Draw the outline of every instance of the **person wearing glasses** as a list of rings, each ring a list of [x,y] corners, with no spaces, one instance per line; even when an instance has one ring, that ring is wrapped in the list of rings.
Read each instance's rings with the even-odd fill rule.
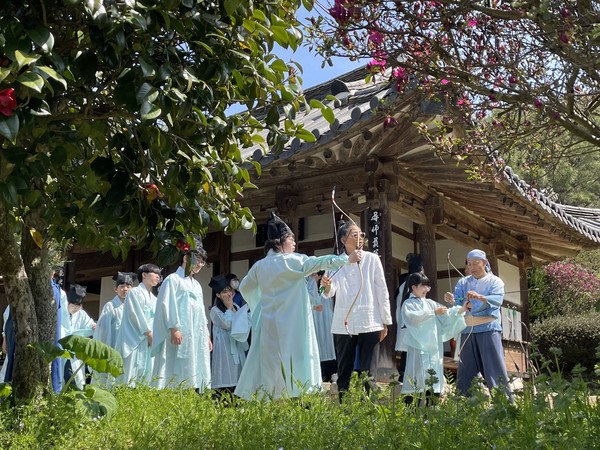
[[[337,273],[330,273],[323,276],[322,283],[325,287],[323,295],[326,299],[335,296],[335,304],[331,331],[334,335],[334,339],[338,370],[337,384],[341,401],[344,393],[348,390],[358,351],[358,373],[369,373],[375,346],[387,336],[387,326],[392,324],[392,320],[389,296],[382,264],[377,254],[363,250],[365,235],[355,223],[342,221],[338,227],[338,238],[344,255],[359,251],[363,255],[360,263],[343,266]],[[370,387],[368,379],[364,384],[368,393]]]
[[[130,289],[125,299],[121,324],[117,333],[116,348],[122,355],[124,366],[124,374],[117,378],[116,383],[134,387],[138,384],[145,385],[150,385],[153,368],[153,359],[150,354],[150,349],[153,343],[153,336],[152,331],[156,305],[156,297],[153,292],[153,288],[159,284],[161,276],[159,267],[151,263],[140,265],[137,271],[137,278],[140,282],[137,286]]]
[[[319,390],[322,384],[318,347],[312,315],[312,307],[307,288],[305,278],[320,270],[332,270],[349,263],[355,263],[360,260],[360,252],[351,252],[347,255],[326,255],[318,257],[295,253],[296,245],[293,231],[272,211],[267,223],[266,257],[256,262],[241,282],[240,290],[252,313],[252,342],[234,394],[247,400],[254,397],[273,399],[284,397],[297,397],[303,393]]]
[[[443,362],[443,343],[458,335],[466,326],[464,316],[470,308],[470,302],[465,302],[465,305],[448,308],[428,298],[427,294],[431,289],[430,281],[426,275],[421,272],[415,272],[409,276],[406,282],[410,294],[401,307],[401,321],[407,327],[403,340],[407,352],[407,356],[401,392],[405,395],[404,400],[406,404],[412,404],[416,396],[420,395],[425,398],[418,399],[420,404],[430,405],[435,397],[440,395],[443,391],[445,382]]]
[[[194,277],[206,265],[207,253],[198,243],[194,250],[187,248],[179,255],[179,267],[175,272],[166,277],[159,290],[154,327],[154,339],[152,353],[156,358],[154,370],[153,385],[159,388],[194,388],[199,393],[211,386],[210,353],[212,349],[204,303],[202,287]]]

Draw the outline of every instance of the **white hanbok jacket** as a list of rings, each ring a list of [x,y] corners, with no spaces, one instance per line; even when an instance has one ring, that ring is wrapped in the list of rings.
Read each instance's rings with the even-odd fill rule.
[[[295,397],[304,392],[320,389],[321,383],[320,361],[312,314],[312,307],[306,286],[305,277],[320,270],[331,270],[348,263],[347,255],[329,255],[318,257],[311,257],[296,253],[280,253],[270,250],[265,258],[255,263],[240,284],[240,291],[247,302],[252,313],[252,344],[234,394],[247,399],[255,395],[268,398]]]
[[[432,383],[434,392],[441,393],[445,383],[443,365],[443,343],[458,335],[466,326],[463,313],[459,312],[460,306],[450,307],[445,315],[435,315],[435,309],[444,306],[428,298],[417,298],[411,294],[402,307],[402,318],[406,328],[406,333],[404,337],[404,343],[407,349],[407,361],[403,380],[402,393],[407,393],[423,392],[428,386],[427,380],[432,381],[428,372],[431,368],[435,373],[436,382]]]
[[[122,320],[124,308],[124,303],[117,295],[110,301],[105,304],[99,317],[93,336],[94,339],[110,346],[116,349],[117,336]],[[108,387],[114,383],[114,377],[107,373],[94,372],[93,379],[94,383],[101,384]]]
[[[161,286],[158,297],[154,325],[152,354],[156,356],[153,380],[153,385],[159,388],[194,388],[202,390],[211,386],[210,356],[210,338],[204,304],[202,288],[198,281],[192,276],[185,276],[184,271],[180,266],[176,272],[166,277]],[[170,329],[176,327],[182,333],[183,340],[181,345],[172,345],[170,338]]]
[[[138,384],[150,385],[153,368],[153,360],[151,356],[146,333],[152,332],[156,306],[156,296],[141,283],[129,291],[124,304],[122,321],[117,335],[116,348],[121,354],[124,364],[124,374],[117,379],[117,383],[134,386]]]
[[[240,374],[246,359],[246,351],[249,347],[247,342],[240,342],[234,339],[231,334],[232,321],[236,314],[244,314],[245,311],[240,312],[234,303],[235,311],[231,310],[221,311],[217,306],[213,306],[210,311],[210,316],[212,323],[212,338],[213,346],[211,370],[212,376],[211,384],[212,388],[216,388],[233,387],[237,385]]]

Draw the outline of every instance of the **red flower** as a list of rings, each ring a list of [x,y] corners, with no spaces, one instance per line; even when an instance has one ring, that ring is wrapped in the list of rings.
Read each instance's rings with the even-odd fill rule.
[[[17,102],[14,93],[15,92],[14,88],[8,88],[0,91],[0,114],[5,115],[3,116],[9,117],[13,115],[13,111],[17,106]]]
[[[144,188],[145,196],[146,194],[146,199],[150,202],[154,201],[157,198],[161,197],[161,194],[156,184],[149,184],[151,185],[146,185]]]
[[[190,250],[191,248],[191,246],[186,242],[180,239],[178,239],[176,243],[176,248],[181,251],[184,252],[186,252]]]

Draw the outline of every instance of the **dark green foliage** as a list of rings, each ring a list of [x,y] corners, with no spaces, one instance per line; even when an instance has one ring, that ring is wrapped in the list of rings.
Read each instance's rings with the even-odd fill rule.
[[[548,281],[546,274],[542,268],[534,268],[527,271],[528,292],[529,312],[529,318],[531,323],[535,323],[540,319],[549,315],[550,311],[550,307],[547,301]]]
[[[544,359],[551,361],[557,360],[560,367],[554,369],[560,369],[562,373],[567,374],[578,364],[586,368],[588,373],[592,373],[596,359],[596,349],[600,343],[600,312],[589,312],[585,314],[568,316],[558,316],[546,319],[537,323],[532,326],[533,344],[539,351]],[[562,352],[555,353],[554,348],[559,348]]]

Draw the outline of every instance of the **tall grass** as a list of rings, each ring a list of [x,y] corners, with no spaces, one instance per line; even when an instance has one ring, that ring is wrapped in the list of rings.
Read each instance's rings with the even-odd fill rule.
[[[565,381],[558,373],[539,377],[525,386],[512,406],[500,392],[490,398],[478,390],[469,398],[450,396],[435,407],[407,407],[393,392],[394,386],[386,387],[379,393],[364,394],[357,379],[341,405],[325,394],[311,394],[298,399],[284,399],[273,401],[245,401],[226,396],[216,401],[209,392],[202,395],[189,391],[120,388],[115,392],[119,403],[119,412],[110,419],[88,420],[58,397],[51,397],[38,404],[12,409],[5,403],[0,405],[0,447],[14,449],[324,449],[579,449],[597,448],[600,441],[600,412],[597,405],[591,401],[587,384],[579,380]]]

